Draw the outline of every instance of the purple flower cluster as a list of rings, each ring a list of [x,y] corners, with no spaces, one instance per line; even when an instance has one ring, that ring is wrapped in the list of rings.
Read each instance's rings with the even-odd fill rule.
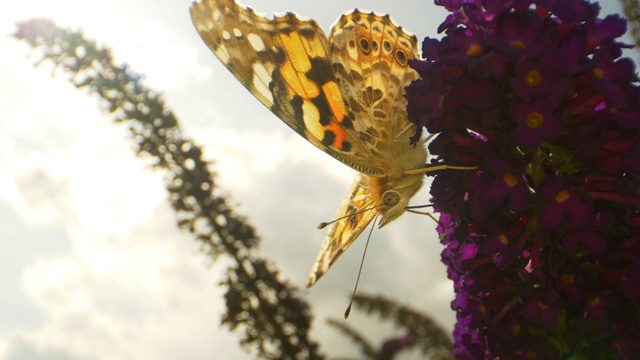
[[[456,299],[451,304],[457,315],[454,352],[459,359],[500,358],[575,359],[640,359],[640,92],[632,61],[621,57],[624,45],[614,40],[626,32],[626,21],[615,15],[598,18],[599,6],[583,0],[439,0],[452,12],[439,28],[446,33],[442,40],[426,38],[423,44],[424,60],[410,63],[422,77],[407,88],[408,111],[411,121],[437,135],[428,148],[445,165],[478,165],[478,171],[440,171],[433,181],[431,192],[437,211],[441,213],[438,229],[445,249],[441,255],[455,286]]]

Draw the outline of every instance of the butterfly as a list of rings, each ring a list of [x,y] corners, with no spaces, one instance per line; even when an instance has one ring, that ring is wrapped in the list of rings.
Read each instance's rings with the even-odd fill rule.
[[[448,167],[425,168],[427,153],[424,139],[412,146],[410,139],[417,127],[408,121],[404,88],[417,78],[417,74],[409,65],[409,61],[419,57],[416,37],[408,34],[389,17],[354,10],[339,17],[328,38],[314,20],[302,20],[292,13],[270,19],[258,15],[250,8],[243,7],[230,0],[204,0],[191,6],[192,21],[201,37],[213,53],[254,96],[297,133],[324,152],[359,172],[358,176],[338,210],[337,219],[329,230],[307,281],[307,287],[312,286],[335,262],[373,220],[379,217],[378,227],[384,226],[404,213],[412,196],[422,187],[425,172]]]

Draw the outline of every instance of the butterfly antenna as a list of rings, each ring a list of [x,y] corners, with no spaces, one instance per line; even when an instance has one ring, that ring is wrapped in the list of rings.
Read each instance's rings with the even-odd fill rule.
[[[435,205],[433,204],[427,204],[425,205],[420,205],[408,206],[404,209],[410,210],[408,209],[419,209],[423,208],[432,207]]]
[[[369,232],[365,246],[358,273],[356,281],[352,295],[348,306],[344,314],[344,318],[345,320],[349,317],[353,302],[359,282],[363,267],[364,261],[368,247],[369,242],[372,235],[373,230],[375,226],[372,225]],[[378,215],[377,213],[372,222],[375,225]]]
[[[335,219],[329,222],[321,222],[321,223],[317,225],[317,229],[321,229],[325,228],[325,227],[345,218],[357,215],[358,214],[372,210],[382,205],[378,205],[372,207],[363,209],[358,211]]]

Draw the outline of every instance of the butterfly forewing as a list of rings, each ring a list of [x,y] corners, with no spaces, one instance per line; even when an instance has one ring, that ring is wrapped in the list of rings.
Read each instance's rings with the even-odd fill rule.
[[[271,19],[257,15],[252,9],[241,7],[231,0],[208,0],[195,4],[191,9],[192,19],[197,30],[210,49],[252,94],[295,131],[317,147],[335,158],[360,171],[375,172],[367,169],[361,160],[371,157],[367,149],[353,132],[352,119],[348,113],[334,74],[329,56],[328,39],[317,23],[311,20],[301,20],[293,13]]]

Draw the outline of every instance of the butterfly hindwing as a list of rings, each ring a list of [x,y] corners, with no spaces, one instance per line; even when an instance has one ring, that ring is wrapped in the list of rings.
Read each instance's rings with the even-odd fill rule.
[[[336,218],[339,219],[331,228],[322,244],[321,248],[307,280],[307,287],[312,286],[321,276],[325,274],[328,270],[338,258],[355,240],[371,222],[375,218],[377,211],[372,207],[375,205],[369,186],[369,177],[360,173],[340,206]]]
[[[409,139],[415,132],[415,125],[408,121],[404,88],[417,78],[417,73],[409,67],[409,60],[418,59],[417,38],[413,35],[408,35],[401,27],[394,24],[388,15],[381,16],[374,13],[365,13],[355,10],[350,13],[342,15],[332,29],[330,38],[332,63],[348,112],[354,115],[354,127],[376,163],[372,167],[381,167],[384,174],[389,175],[389,166],[404,166],[398,160],[398,152],[413,151]]]

